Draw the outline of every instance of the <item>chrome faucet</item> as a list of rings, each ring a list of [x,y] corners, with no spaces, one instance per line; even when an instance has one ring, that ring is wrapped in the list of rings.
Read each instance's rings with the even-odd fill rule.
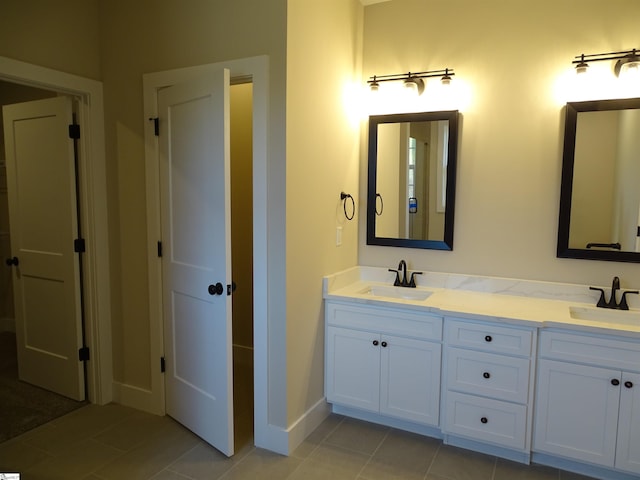
[[[593,287],[589,287],[591,290],[600,291],[600,297],[596,306],[602,308],[625,310],[629,310],[626,298],[626,294],[636,294],[640,293],[639,291],[623,291],[622,296],[619,303],[617,302],[616,293],[620,288],[620,281],[618,275],[613,278],[609,302],[605,301],[605,291],[601,288]]]
[[[415,275],[419,275],[423,272],[412,272],[409,280],[407,277],[407,265],[405,260],[401,260],[398,266],[398,270],[392,269],[388,270],[397,274],[394,282],[394,286],[406,287],[411,288],[416,288]]]

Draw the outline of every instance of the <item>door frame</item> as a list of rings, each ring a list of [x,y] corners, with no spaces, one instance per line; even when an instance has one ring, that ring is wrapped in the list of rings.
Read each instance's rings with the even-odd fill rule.
[[[268,288],[267,251],[268,247],[267,224],[268,105],[269,80],[268,57],[258,56],[249,58],[151,73],[143,75],[145,126],[145,153],[148,250],[148,262],[151,362],[151,389],[148,395],[141,395],[137,400],[144,409],[162,415],[166,413],[165,402],[164,377],[160,369],[160,359],[164,354],[163,341],[162,290],[161,261],[157,255],[157,242],[161,239],[159,161],[159,143],[155,135],[153,118],[157,117],[157,93],[159,89],[192,79],[211,70],[226,68],[230,70],[231,79],[251,79],[253,86],[253,241],[254,365],[254,440],[256,445],[282,453],[288,453],[288,435],[283,429],[269,424],[268,411]]]
[[[78,177],[80,194],[77,200],[81,209],[81,221],[86,244],[83,262],[83,283],[85,326],[85,343],[90,349],[91,357],[87,364],[87,376],[86,380],[89,402],[101,405],[111,402],[113,397],[113,386],[111,320],[111,305],[108,236],[106,169],[104,123],[103,84],[98,81],[19,61],[0,56],[0,80],[49,90],[78,97],[78,121],[82,134],[78,143],[79,165]]]

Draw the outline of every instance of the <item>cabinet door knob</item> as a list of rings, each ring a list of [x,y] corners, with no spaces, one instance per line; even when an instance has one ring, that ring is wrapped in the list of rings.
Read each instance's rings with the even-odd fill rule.
[[[377,340],[375,340],[372,342],[374,346],[378,346],[379,345],[379,341]]]
[[[485,372],[484,371],[483,376],[485,379],[489,379],[491,375],[490,374],[489,372]]]
[[[485,341],[487,342],[491,342],[492,340],[492,336],[488,335],[485,336]]]
[[[611,380],[611,383],[613,386],[617,386],[621,383],[620,382],[619,380],[614,378],[614,379]]]
[[[625,381],[624,386],[629,389],[633,387],[633,383],[630,381]]]
[[[488,421],[487,417],[482,417],[480,421],[482,421],[480,422],[484,424],[488,423]]]
[[[382,347],[387,347],[387,342],[383,341],[381,344]]]

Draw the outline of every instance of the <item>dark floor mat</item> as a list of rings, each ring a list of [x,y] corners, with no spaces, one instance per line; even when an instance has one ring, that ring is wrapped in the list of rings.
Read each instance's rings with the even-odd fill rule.
[[[15,334],[11,332],[1,332],[0,337],[0,443],[68,413],[87,404],[87,402],[78,402],[18,380],[18,372]]]

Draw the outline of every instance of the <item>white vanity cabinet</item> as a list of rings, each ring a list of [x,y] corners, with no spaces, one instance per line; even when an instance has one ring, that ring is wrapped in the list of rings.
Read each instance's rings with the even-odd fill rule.
[[[535,451],[633,473],[640,474],[640,342],[635,342],[616,337],[596,336],[564,331],[542,331],[540,336],[534,440],[533,447]]]
[[[447,443],[465,445],[456,440],[456,436],[485,444],[489,444],[519,452],[512,457],[527,461],[529,453],[531,424],[532,375],[534,360],[536,332],[534,328],[512,326],[490,321],[477,321],[446,317],[444,336],[444,375],[443,408],[444,414],[442,428]]]
[[[442,317],[398,308],[353,305],[328,301],[326,305],[325,378],[325,391],[328,402],[424,425],[438,427],[439,421]]]

